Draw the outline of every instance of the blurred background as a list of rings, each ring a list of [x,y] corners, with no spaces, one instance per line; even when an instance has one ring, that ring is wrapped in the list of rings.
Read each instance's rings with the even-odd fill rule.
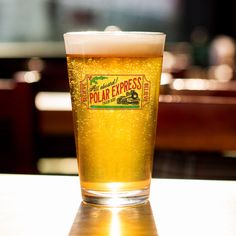
[[[224,179],[236,180],[236,94],[235,61],[236,19],[236,3],[232,0],[225,1],[211,0],[149,0],[143,1],[133,0],[0,0],[0,173],[66,174],[71,175],[77,174],[77,169],[75,149],[65,55],[62,33],[70,31],[93,30],[102,30],[109,25],[115,25],[126,31],[161,31],[167,33],[167,41],[164,56],[157,134],[153,172],[153,177],[172,178]]]

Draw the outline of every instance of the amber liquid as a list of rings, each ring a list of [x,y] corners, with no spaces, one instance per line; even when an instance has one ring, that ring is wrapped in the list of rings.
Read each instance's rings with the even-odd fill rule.
[[[115,192],[129,191],[148,188],[150,184],[154,146],[155,140],[159,89],[162,61],[162,57],[149,58],[145,57],[134,58],[88,57],[82,57],[74,55],[67,55],[68,70],[71,93],[74,122],[80,180],[82,188],[96,191]],[[144,74],[150,82],[150,102],[140,109],[89,109],[81,103],[81,91],[79,85],[82,80],[84,80],[87,74]]]

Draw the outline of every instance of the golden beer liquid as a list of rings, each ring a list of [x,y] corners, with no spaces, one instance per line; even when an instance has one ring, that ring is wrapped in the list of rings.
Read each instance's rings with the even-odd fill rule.
[[[161,70],[162,66],[162,57],[132,57],[128,58],[124,57],[82,57],[74,55],[67,55],[68,70],[71,93],[77,152],[80,179],[82,188],[89,189],[96,191],[113,192],[131,191],[138,189],[147,189],[150,184],[154,146],[155,142],[158,100]],[[150,101],[140,109],[90,109],[79,102],[81,97],[79,85],[82,80],[84,80],[87,74],[110,74],[114,75],[119,74],[144,74],[148,81],[150,81]]]

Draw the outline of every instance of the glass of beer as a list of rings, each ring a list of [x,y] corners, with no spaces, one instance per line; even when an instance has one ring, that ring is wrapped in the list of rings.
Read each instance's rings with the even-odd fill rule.
[[[165,34],[157,32],[151,32],[89,31],[87,32],[71,32],[64,34],[72,108],[75,138],[81,189],[83,200],[88,203],[109,206],[121,206],[141,204],[148,201],[152,169],[156,132],[158,101]]]

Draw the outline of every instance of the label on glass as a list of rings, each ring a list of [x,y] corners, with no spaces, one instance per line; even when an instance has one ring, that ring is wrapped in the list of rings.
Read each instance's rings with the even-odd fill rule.
[[[107,74],[90,74],[85,76],[84,80],[80,81],[80,98],[81,104],[86,105],[88,109],[142,109],[142,107],[150,101],[150,89],[151,83],[146,79],[145,75],[139,74],[124,75],[124,74],[115,75]]]

